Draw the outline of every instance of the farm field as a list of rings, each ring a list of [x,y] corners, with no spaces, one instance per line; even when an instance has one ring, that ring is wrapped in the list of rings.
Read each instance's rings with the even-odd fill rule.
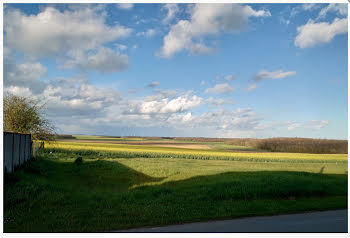
[[[204,143],[211,149],[179,148],[158,146],[160,141],[166,144],[164,140],[150,140],[144,145],[110,143],[111,140],[124,138],[100,138],[108,140],[103,143],[96,143],[96,138],[89,142],[59,141],[45,145],[46,152],[5,178],[4,201],[4,232],[70,232],[106,231],[148,226],[153,226],[248,216],[282,214],[316,210],[323,210],[347,208],[347,183],[348,163],[346,154],[310,154],[262,152],[253,148],[231,147],[218,143]],[[74,163],[77,157],[83,157],[83,163]]]
[[[222,142],[198,142],[187,140],[157,138],[129,137],[113,137],[97,136],[77,135],[73,135],[71,139],[60,139],[57,141],[68,142],[98,143],[117,144],[144,145],[151,146],[169,147],[176,148],[202,149],[217,149],[224,150],[247,151],[264,151],[259,149],[236,145],[228,145]]]
[[[70,142],[57,141],[45,145],[44,147],[53,152],[57,152],[69,150],[82,155],[94,155],[116,157],[122,158],[125,157],[133,158],[138,157],[154,158],[161,157],[178,158],[201,159],[235,160],[238,161],[279,161],[284,162],[288,161],[311,162],[321,162],[338,163],[347,162],[347,154],[318,154],[296,153],[287,153],[265,152],[256,151],[252,148],[247,148],[248,151],[242,151],[242,146],[232,146],[232,150],[228,150],[227,147],[223,149],[217,149],[214,145],[213,149],[192,149],[186,148],[160,147],[157,142],[156,144],[139,145],[120,143],[102,143]],[[255,153],[241,153],[249,151]],[[238,147],[238,150],[233,148]]]

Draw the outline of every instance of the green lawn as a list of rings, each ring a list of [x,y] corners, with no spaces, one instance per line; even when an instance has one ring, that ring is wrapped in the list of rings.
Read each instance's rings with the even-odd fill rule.
[[[347,162],[341,161],[339,163],[317,162],[310,163],[300,160],[300,163],[287,161],[265,162],[239,161],[208,159],[200,160],[173,158],[115,158],[103,157],[90,154],[83,156],[84,161],[81,165],[73,162],[78,155],[71,152],[45,154],[36,160],[32,161],[5,178],[4,197],[4,232],[71,232],[108,231],[135,227],[160,225],[257,215],[267,215],[298,212],[314,210],[338,209],[347,207]]]

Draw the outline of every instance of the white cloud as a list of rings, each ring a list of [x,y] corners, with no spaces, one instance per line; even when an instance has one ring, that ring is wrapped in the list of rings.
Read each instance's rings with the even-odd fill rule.
[[[297,74],[296,73],[296,71],[289,71],[283,72],[283,70],[279,70],[271,72],[263,70],[261,70],[254,78],[254,80],[259,81],[263,79],[279,79],[283,78],[293,75]]]
[[[171,26],[169,33],[164,38],[164,43],[160,55],[167,58],[180,51],[185,49],[191,52],[191,54],[197,53],[209,53],[214,50],[206,46],[201,42],[201,38],[206,35],[214,35],[223,32],[237,32],[246,26],[250,17],[264,17],[271,16],[269,11],[262,10],[256,11],[247,5],[233,4],[195,4],[189,10],[190,20],[181,20]]]
[[[287,126],[287,130],[290,131],[300,127],[302,125],[299,123],[292,123]]]
[[[79,66],[80,69],[86,70],[91,66],[90,70],[97,70],[104,72],[120,71],[126,69],[128,65],[128,56],[122,55],[104,46],[107,43],[114,42],[119,39],[129,36],[132,31],[132,29],[116,24],[110,26],[105,23],[106,19],[106,13],[102,7],[78,7],[60,11],[50,6],[44,9],[36,15],[27,15],[17,10],[9,9],[4,12],[4,43],[5,47],[15,51],[23,53],[31,58],[39,58],[56,57],[57,62],[64,62],[60,67],[66,67]]]
[[[33,96],[32,91],[27,87],[14,86],[4,87],[4,92],[7,92],[11,94],[24,97],[29,98]]]
[[[217,84],[212,88],[207,88],[205,92],[205,93],[212,94],[223,94],[232,93],[234,90],[234,88],[228,84],[226,83],[222,83],[224,84]]]
[[[152,90],[158,94],[151,95],[146,97],[145,101],[154,101],[158,100],[167,99],[165,98],[171,99],[175,98],[178,94],[179,93],[175,90],[164,90],[155,88]]]
[[[169,123],[176,126],[177,125],[181,125],[188,124],[192,122],[193,122],[194,118],[191,112],[187,112],[187,113],[176,114],[172,114],[167,120]]]
[[[134,4],[132,3],[120,3],[116,5],[118,6],[117,7],[120,9],[127,10],[131,10],[134,6]]]
[[[131,32],[131,29],[119,25],[109,26],[105,24],[105,18],[104,14],[100,14],[92,9],[86,8],[73,11],[67,10],[63,12],[51,7],[48,7],[37,15],[32,15],[28,16],[17,10],[11,10],[5,11],[4,18],[5,42],[6,46],[23,52],[32,56],[42,57],[43,56],[51,56],[57,54],[61,54],[68,51],[77,49],[86,50],[94,49],[104,43],[113,41],[120,38],[128,36]]]
[[[229,76],[228,74],[225,78],[225,80],[229,81],[235,79],[235,75],[231,74]]]
[[[205,93],[212,94],[224,94],[231,93],[235,90],[234,87],[233,87],[226,83],[222,83],[224,84],[217,84],[212,88],[207,88],[205,92]]]
[[[249,85],[249,86],[247,90],[251,91],[252,90],[256,89],[257,87],[257,85],[256,84],[253,84]]]
[[[27,87],[31,90],[36,94],[41,92],[46,86],[44,82],[38,80],[38,78],[44,77],[47,73],[47,69],[43,65],[38,62],[29,62],[17,63],[4,59],[4,87],[14,86]]]
[[[211,107],[217,107],[221,105],[231,105],[236,103],[231,99],[219,98],[215,98],[211,97],[207,99],[206,98],[206,103],[209,103]]]
[[[152,83],[147,86],[153,88],[154,88],[158,86],[160,83],[156,81],[152,82]]]
[[[348,5],[346,3],[340,4],[342,3],[331,3],[326,7],[320,10],[318,17],[317,18],[317,19],[321,19],[326,17],[326,15],[330,12],[334,12],[339,15],[342,16],[347,16],[348,9]]]
[[[154,29],[146,29],[148,30],[141,32],[139,32],[135,35],[140,36],[142,36],[149,37],[149,38],[157,34],[157,31]]]
[[[73,79],[59,79],[48,82],[42,93],[34,95],[31,90],[27,87],[16,86],[16,87],[11,86],[4,89],[6,91],[18,95],[24,95],[28,97],[46,102],[47,111],[49,116],[51,116],[54,120],[57,118],[71,118],[73,116],[78,116],[82,117],[93,118],[99,115],[103,115],[106,108],[117,103],[117,102],[122,96],[114,90],[110,89],[97,88],[97,87],[89,83],[85,80],[72,78]]]
[[[317,130],[321,129],[328,125],[329,125],[330,121],[331,120],[312,120],[310,121],[309,121],[307,125],[306,126],[306,127]]]
[[[124,112],[127,114],[163,114],[180,113],[188,111],[188,110],[198,106],[201,104],[202,100],[199,96],[190,96],[186,94],[173,99],[164,98],[160,100],[146,101],[141,101],[143,102],[137,101],[131,102],[125,110]]]
[[[206,82],[205,81],[201,81],[200,83],[200,87],[201,86],[205,85]]]
[[[312,47],[312,46],[320,44],[327,43],[333,40],[336,35],[343,34],[347,33],[348,29],[348,19],[346,18],[341,19],[335,18],[332,23],[324,22],[319,22],[317,23],[310,19],[307,24],[297,27],[298,34],[295,40],[295,46],[302,48]]]
[[[285,19],[285,17],[281,16],[280,15],[279,20],[281,24],[289,25],[291,22],[290,20]]]
[[[128,47],[128,46],[121,44],[115,44],[118,50],[123,51],[127,49]]]
[[[206,55],[210,54],[216,50],[212,48],[210,48],[201,43],[193,43],[190,49],[189,48],[190,55],[200,55],[202,54]]]
[[[319,6],[319,5],[312,3],[305,3],[307,4],[302,4],[301,6],[303,10],[307,11],[314,10],[320,7]]]
[[[292,8],[291,12],[290,13],[291,17],[293,17],[298,14],[302,12],[303,11],[312,11],[318,9],[321,5],[319,4],[311,3],[307,3],[305,4],[297,5],[296,7]]]
[[[169,23],[174,19],[176,15],[179,11],[179,8],[177,4],[172,3],[168,4],[170,3],[166,4],[164,4],[161,9],[162,10],[166,10],[167,12],[167,16],[163,19],[162,23],[165,24]]]
[[[63,67],[66,68],[72,68],[77,67],[83,71],[89,71],[94,70],[99,71],[102,73],[115,72],[119,72],[124,70],[128,68],[129,64],[129,60],[128,56],[120,53],[111,49],[103,47],[99,47],[96,51],[91,51],[86,53],[82,52],[75,52],[74,57],[72,54],[72,60],[67,61]]]
[[[257,130],[261,130],[266,127],[262,123],[263,118],[252,111],[251,108],[237,108],[236,111],[229,111],[221,108],[215,111],[203,113],[202,115],[196,117],[192,120],[195,126],[207,128],[211,128],[216,130],[215,134],[221,134],[224,132],[226,133],[230,131],[242,131]]]

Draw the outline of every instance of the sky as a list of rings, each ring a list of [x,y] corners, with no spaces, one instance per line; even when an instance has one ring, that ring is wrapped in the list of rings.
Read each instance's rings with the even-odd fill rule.
[[[347,139],[348,131],[348,68],[348,34],[347,4],[141,4],[4,4],[4,55],[4,92],[27,97],[46,103],[45,116],[52,121],[58,134],[82,134],[128,136],[174,136],[235,138],[240,137],[307,137],[314,138]]]

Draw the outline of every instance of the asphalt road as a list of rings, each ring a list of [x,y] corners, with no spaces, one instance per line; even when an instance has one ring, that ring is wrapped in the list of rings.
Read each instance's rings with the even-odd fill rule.
[[[180,225],[173,225],[161,227],[147,228],[142,228],[120,231],[116,232],[348,232],[348,214],[347,210],[338,210],[334,211],[312,212],[307,213],[284,215],[242,218],[238,219],[216,221],[191,223]]]

